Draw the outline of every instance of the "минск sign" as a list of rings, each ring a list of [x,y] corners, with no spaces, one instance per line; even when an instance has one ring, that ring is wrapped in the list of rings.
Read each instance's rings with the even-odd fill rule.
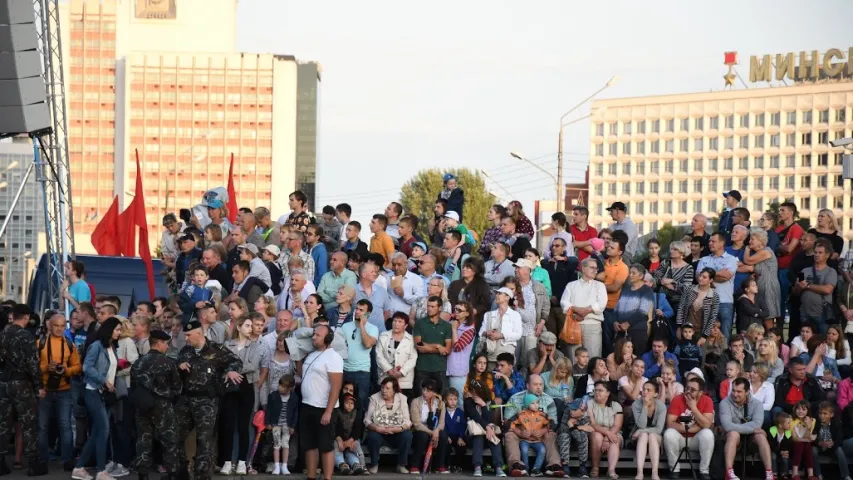
[[[809,80],[816,80],[820,78],[847,77],[853,76],[853,47],[850,47],[846,55],[840,50],[835,48],[827,50],[822,56],[817,50],[796,53],[776,54],[775,59],[769,54],[762,57],[756,56],[750,56],[750,82],[770,81],[774,79],[780,81],[787,79],[792,81]],[[775,76],[771,73],[775,68]]]

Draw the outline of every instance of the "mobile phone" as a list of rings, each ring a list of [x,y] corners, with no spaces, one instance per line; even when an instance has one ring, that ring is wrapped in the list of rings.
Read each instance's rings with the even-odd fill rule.
[[[803,272],[799,272],[797,275],[798,282],[799,281],[805,281],[805,275]]]

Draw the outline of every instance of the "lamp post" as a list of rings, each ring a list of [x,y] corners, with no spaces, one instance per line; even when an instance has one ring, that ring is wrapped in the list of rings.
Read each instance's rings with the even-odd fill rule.
[[[579,103],[567,112],[561,116],[560,120],[558,144],[557,169],[557,203],[558,211],[564,210],[564,199],[562,198],[563,182],[563,151],[564,127],[589,117],[590,115],[585,116],[568,123],[565,122],[565,118],[570,114],[592,99],[606,89],[614,84],[618,81],[618,76],[614,76],[609,79],[605,85]]]
[[[505,188],[496,181],[486,170],[480,169],[479,172],[485,177],[490,180],[498,187],[502,190],[508,195],[508,199],[512,199],[516,197],[515,196]]]

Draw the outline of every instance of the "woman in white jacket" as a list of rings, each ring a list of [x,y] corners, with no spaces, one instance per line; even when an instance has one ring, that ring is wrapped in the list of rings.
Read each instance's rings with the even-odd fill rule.
[[[392,377],[396,379],[402,392],[411,400],[415,370],[418,354],[413,341],[413,337],[405,330],[409,323],[409,317],[404,312],[396,312],[392,318],[392,329],[380,334],[376,348],[376,359],[378,367],[380,385],[386,377]]]
[[[479,334],[480,339],[479,350],[486,353],[488,361],[488,371],[495,370],[498,355],[505,352],[512,353],[515,357],[517,343],[522,338],[522,322],[520,314],[509,306],[509,302],[514,296],[514,292],[508,288],[502,287],[495,294],[496,309],[485,314]]]

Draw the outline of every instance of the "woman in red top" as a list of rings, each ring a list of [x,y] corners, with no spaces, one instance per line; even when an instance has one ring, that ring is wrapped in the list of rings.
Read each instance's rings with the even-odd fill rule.
[[[661,247],[659,240],[656,238],[652,238],[647,241],[646,247],[648,252],[648,257],[641,260],[640,262],[650,273],[654,273],[659,267],[661,263],[660,251]]]

